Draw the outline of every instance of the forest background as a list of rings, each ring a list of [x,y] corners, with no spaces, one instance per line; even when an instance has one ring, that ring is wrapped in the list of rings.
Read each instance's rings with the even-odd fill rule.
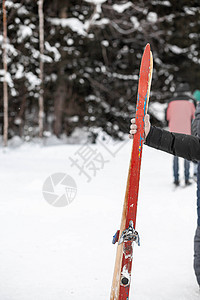
[[[154,68],[149,111],[153,125],[165,126],[164,113],[168,100],[173,96],[177,83],[186,82],[190,84],[191,92],[200,87],[200,4],[198,0],[182,1],[168,0],[164,1],[156,0],[137,1],[89,0],[82,1],[56,0],[52,1],[46,0],[33,1],[29,0],[1,0],[0,13],[0,53],[2,58],[0,62],[0,125],[0,135],[4,137],[4,143],[14,136],[19,136],[27,141],[37,136],[44,137],[55,135],[59,138],[72,135],[78,130],[79,134],[86,133],[88,141],[95,142],[100,130],[116,139],[123,139],[124,133],[128,133],[130,120],[134,114],[137,95],[138,76],[141,57],[145,45],[150,42],[154,60]]]

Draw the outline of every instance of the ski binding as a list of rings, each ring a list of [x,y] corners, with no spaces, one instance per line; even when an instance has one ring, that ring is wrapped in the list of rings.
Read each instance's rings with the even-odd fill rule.
[[[129,223],[129,227],[123,231],[121,236],[119,240],[119,244],[123,243],[125,241],[129,241],[136,242],[137,245],[140,246],[140,240],[138,232],[134,229],[133,223],[132,219]]]

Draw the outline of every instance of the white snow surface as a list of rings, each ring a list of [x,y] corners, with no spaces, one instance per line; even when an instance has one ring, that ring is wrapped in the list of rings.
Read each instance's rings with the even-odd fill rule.
[[[165,118],[165,111],[167,107],[167,103],[152,102],[151,104],[150,102],[149,109],[149,113],[150,111],[152,115],[155,115],[158,120],[163,121]]]
[[[88,146],[100,153],[108,160],[103,169],[98,171],[95,177],[88,183],[84,175],[78,175],[78,169],[72,166],[69,157],[74,157],[75,153],[80,149],[81,145],[60,145],[47,147],[37,144],[29,143],[16,147],[9,148],[5,151],[0,147],[0,161],[1,167],[0,180],[1,184],[0,215],[0,239],[1,243],[0,254],[0,299],[7,300],[87,300],[104,300],[109,298],[117,246],[111,243],[113,234],[119,228],[124,197],[132,142],[128,141],[116,145],[120,149],[114,157],[100,144]],[[193,239],[196,226],[196,188],[195,184],[187,188],[181,187],[174,191],[172,187],[172,156],[162,152],[144,146],[141,175],[136,228],[140,235],[141,246],[134,245],[134,257],[130,300],[189,300],[198,300],[200,296],[193,270]],[[77,184],[78,190],[75,200],[68,206],[61,208],[57,208],[50,205],[44,200],[42,193],[42,187],[46,177],[58,172],[64,172],[73,177]],[[110,146],[109,150],[115,149]]]
[[[18,41],[21,42],[27,37],[30,37],[33,33],[32,28],[31,30],[30,26],[28,26],[20,24],[19,27],[19,29],[17,33],[18,37]]]
[[[49,42],[46,41],[45,43],[45,47],[49,52],[53,52],[54,54],[54,59],[55,61],[59,61],[61,57],[60,53],[56,47],[55,46],[51,46],[49,43]]]
[[[119,13],[122,13],[127,9],[132,6],[134,5],[130,2],[127,2],[123,4],[115,4],[113,5],[113,9]]]
[[[48,20],[52,23],[50,24],[57,25],[57,26],[60,25],[63,27],[70,27],[72,31],[76,32],[81,35],[86,35],[86,34],[85,30],[84,25],[79,19],[75,18],[48,18]]]
[[[171,5],[172,4],[168,1],[165,1],[161,0],[163,1],[157,0],[153,0],[152,3],[152,4],[156,5],[160,4],[159,5],[167,6],[170,7]]]
[[[158,18],[158,17],[157,13],[153,12],[149,12],[147,16],[147,20],[152,23],[156,23]]]
[[[181,48],[175,45],[168,45],[169,48],[173,53],[178,54],[186,53],[188,50],[187,48]]]
[[[130,19],[133,24],[135,29],[137,29],[140,25],[139,21],[138,21],[137,17],[134,16],[133,15]]]
[[[84,0],[85,2],[92,3],[96,5],[101,4],[107,1],[105,0]]]

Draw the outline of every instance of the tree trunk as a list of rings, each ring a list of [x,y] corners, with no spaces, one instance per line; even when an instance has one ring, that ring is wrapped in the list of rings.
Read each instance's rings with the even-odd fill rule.
[[[58,80],[54,103],[54,126],[53,131],[56,136],[59,137],[62,132],[63,124],[63,115],[65,106],[65,102],[67,95],[67,85],[65,77],[65,68],[61,60],[58,64]],[[58,2],[59,18],[67,18],[67,8],[68,2],[67,4],[65,0]],[[62,55],[62,50],[61,52],[61,56],[64,56]]]
[[[40,53],[40,72],[39,76],[40,80],[40,84],[39,101],[39,136],[42,137],[43,135],[43,129],[44,111],[44,101],[43,94],[44,96],[43,83],[44,64],[43,60],[44,50],[44,22],[43,5],[43,1],[45,0],[39,0],[38,3],[39,24],[39,35]]]
[[[67,93],[67,89],[65,80],[62,78],[63,74],[62,73],[60,81],[58,82],[58,86],[55,94],[54,109],[54,119],[55,117],[54,126],[54,133],[58,138],[62,132],[62,126],[64,107],[65,101]]]
[[[7,18],[6,13],[5,0],[3,0],[2,4],[3,14],[3,63],[4,73],[3,90],[3,94],[4,112],[4,136],[3,138],[5,148],[7,146],[8,136],[8,94],[7,75]]]

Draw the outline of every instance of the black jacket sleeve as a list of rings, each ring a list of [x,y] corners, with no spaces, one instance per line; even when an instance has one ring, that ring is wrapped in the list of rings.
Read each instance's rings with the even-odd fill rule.
[[[145,144],[149,146],[166,152],[172,154],[176,156],[182,157],[188,160],[195,161],[200,161],[200,138],[189,135],[174,133],[155,127],[151,126],[150,131],[146,139],[146,140]]]
[[[198,104],[196,108],[195,114],[195,118],[192,123],[192,135],[200,137],[200,104]]]

